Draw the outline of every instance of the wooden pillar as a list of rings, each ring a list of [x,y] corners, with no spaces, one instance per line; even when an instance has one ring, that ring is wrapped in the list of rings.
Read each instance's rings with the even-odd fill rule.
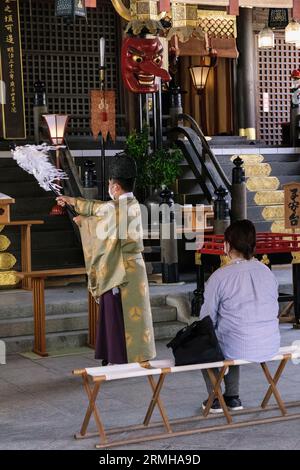
[[[98,316],[99,306],[95,301],[95,300],[89,291],[88,296],[88,322],[89,326],[88,339],[88,346],[94,349],[95,349],[96,339],[96,330],[97,320]]]
[[[39,355],[45,357],[49,355],[46,351],[46,339],[45,316],[45,309],[44,278],[37,277],[32,279],[33,296],[34,312],[34,347],[33,352]]]
[[[256,139],[256,121],[255,98],[255,75],[254,52],[254,39],[253,28],[252,9],[246,8],[240,8],[240,14],[237,19],[238,31],[237,41],[239,53],[237,72],[237,80],[238,100],[237,104],[239,125],[239,134],[250,139]]]
[[[32,268],[31,259],[31,224],[21,225],[21,266],[22,272],[30,273]],[[22,288],[27,290],[31,289],[32,282],[30,277],[25,277],[22,281]]]

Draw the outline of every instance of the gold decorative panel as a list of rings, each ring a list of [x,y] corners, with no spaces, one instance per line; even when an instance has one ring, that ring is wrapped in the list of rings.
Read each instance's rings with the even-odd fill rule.
[[[0,251],[4,251],[9,247],[11,243],[9,239],[4,235],[0,235]]]
[[[282,204],[284,203],[284,193],[281,189],[277,191],[259,191],[255,194],[254,199],[254,200],[257,205],[261,205]]]
[[[7,270],[12,268],[16,263],[16,259],[12,254],[8,253],[0,253],[0,270]]]
[[[157,4],[157,0],[131,0],[130,4],[131,18],[133,20],[147,21],[148,20],[157,20],[158,15]]]
[[[249,164],[248,163],[244,165],[245,171],[245,175],[246,177],[263,176],[269,176],[271,173],[272,169],[269,163],[265,163]]]
[[[5,225],[0,225],[0,232],[4,229]]]
[[[177,3],[173,2],[172,5],[172,27],[174,28],[190,26],[193,27],[198,27],[197,5],[190,5],[181,3]]]
[[[284,206],[282,205],[277,205],[272,206],[266,206],[262,211],[262,215],[265,220],[270,220],[283,219],[284,217]]]
[[[20,279],[17,272],[13,271],[8,271],[6,272],[0,272],[0,289],[2,288],[9,287],[13,287],[17,285],[20,281]]]
[[[247,180],[246,185],[246,186],[249,191],[270,190],[277,190],[280,184],[279,179],[276,177],[252,177]]]
[[[280,220],[275,220],[272,224],[271,228],[271,232],[276,233],[293,233],[293,230],[291,229],[286,229],[284,223],[284,219]],[[295,233],[300,233],[300,229],[295,229]]]

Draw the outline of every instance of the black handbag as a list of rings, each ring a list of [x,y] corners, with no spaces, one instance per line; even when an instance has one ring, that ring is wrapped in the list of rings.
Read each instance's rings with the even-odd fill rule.
[[[225,360],[217,338],[212,321],[210,316],[206,316],[202,320],[196,321],[182,329],[175,336],[167,345],[168,348],[172,348],[176,366],[203,363],[215,362]]]

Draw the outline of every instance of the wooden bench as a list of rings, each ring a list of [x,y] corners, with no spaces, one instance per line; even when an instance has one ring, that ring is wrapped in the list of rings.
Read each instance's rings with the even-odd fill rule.
[[[287,420],[300,419],[300,412],[288,415],[287,408],[300,407],[300,400],[284,404],[277,388],[278,381],[288,361],[292,359],[299,360],[300,356],[300,348],[296,346],[280,348],[279,353],[270,360],[279,362],[279,366],[272,377],[266,362],[260,364],[268,384],[268,389],[259,407],[234,412],[235,416],[245,415],[262,412],[273,412],[279,409],[280,415],[268,417],[234,421],[229,411],[224,400],[221,389],[221,384],[228,367],[235,365],[248,365],[250,361],[240,360],[227,360],[220,362],[205,364],[199,364],[183,366],[174,366],[173,360],[155,360],[144,363],[136,363],[99,367],[87,368],[73,371],[74,375],[82,377],[85,391],[89,401],[88,407],[79,433],[75,434],[75,439],[81,439],[100,436],[100,443],[96,444],[96,448],[105,448],[136,443],[199,433],[243,427]],[[151,388],[152,396],[143,423],[135,425],[112,428],[105,431],[96,402],[101,386],[106,382],[123,379],[137,378],[140,377],[147,377]],[[183,372],[193,372],[207,370],[213,389],[202,415],[179,419],[169,420],[165,407],[160,396],[165,379],[171,374]],[[215,419],[220,421],[220,415],[208,415],[214,398],[218,398],[224,413],[221,417],[225,416],[226,422],[207,426],[205,422]],[[88,433],[87,430],[92,413],[96,422],[97,432]],[[156,406],[163,421],[159,422],[149,424]],[[125,433],[135,433],[130,437],[110,440],[107,436]],[[273,395],[278,405],[267,406],[272,395]],[[162,426],[166,429],[162,432],[155,432],[154,429]],[[213,373],[213,368],[220,368],[217,377]],[[188,424],[188,429],[181,429],[184,424]],[[196,426],[199,421],[201,426]],[[181,403],[184,405],[184,398]]]
[[[34,271],[19,273],[17,274],[23,279],[30,279],[32,282],[33,304],[34,314],[34,345],[33,352],[44,357],[48,356],[46,348],[46,322],[45,289],[45,279],[53,277],[85,275],[87,270],[83,268],[73,268],[48,270]],[[88,314],[89,326],[88,345],[94,349],[95,339],[96,325],[98,310],[98,306],[91,294],[88,291]]]

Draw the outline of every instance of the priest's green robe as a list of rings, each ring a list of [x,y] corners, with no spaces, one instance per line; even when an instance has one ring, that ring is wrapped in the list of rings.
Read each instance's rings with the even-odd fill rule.
[[[128,362],[139,362],[153,359],[156,355],[152,317],[149,294],[149,288],[145,265],[142,254],[143,248],[141,213],[138,201],[134,197],[113,201],[86,200],[81,198],[76,198],[75,207],[76,212],[82,216],[80,231],[88,278],[88,288],[96,300],[104,293],[116,287],[120,289],[123,313],[127,356]]]

